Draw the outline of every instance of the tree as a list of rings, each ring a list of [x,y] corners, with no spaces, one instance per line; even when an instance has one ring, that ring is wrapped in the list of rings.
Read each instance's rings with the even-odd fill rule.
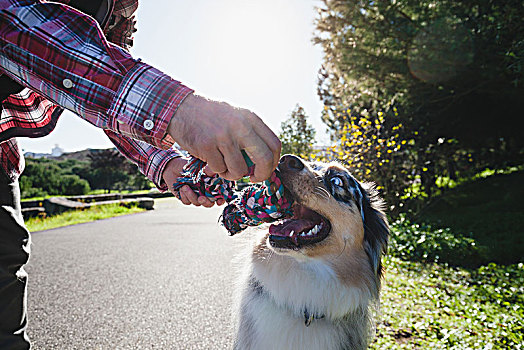
[[[96,188],[101,188],[110,193],[111,189],[115,189],[115,184],[120,181],[126,181],[128,177],[126,173],[128,165],[126,159],[117,151],[113,149],[106,149],[102,150],[98,150],[89,154],[88,157],[91,163],[91,167],[93,168],[94,172],[92,181],[94,182]]]
[[[23,198],[38,196],[53,195],[79,195],[86,194],[91,190],[88,182],[77,175],[70,173],[69,168],[80,163],[75,161],[61,162],[55,160],[45,159],[35,159],[27,158],[25,169],[20,179],[21,194]]]
[[[308,158],[313,150],[313,142],[315,135],[315,130],[309,123],[308,125],[307,116],[303,108],[297,104],[295,108],[288,119],[281,123],[281,132],[279,136],[282,143],[282,154],[293,154]]]
[[[345,137],[355,144],[362,141],[352,135],[355,126],[361,127],[360,120],[377,120],[381,115],[380,130],[373,130],[375,138],[386,140],[398,134],[399,139],[413,144],[403,149],[403,166],[407,167],[405,175],[397,174],[397,189],[418,187],[429,196],[436,192],[439,178],[467,177],[488,166],[499,167],[522,163],[524,142],[521,133],[524,119],[517,116],[522,115],[524,91],[522,61],[524,54],[524,28],[521,24],[524,13],[521,1],[469,0],[445,1],[411,0],[381,1],[348,1],[324,0],[316,22],[315,42],[324,48],[324,63],[319,75],[318,91],[325,107],[322,118],[331,130],[333,140],[338,141]],[[339,149],[343,158],[349,150],[347,145]],[[404,191],[394,191],[401,197]],[[389,182],[392,178],[383,178],[384,182]]]

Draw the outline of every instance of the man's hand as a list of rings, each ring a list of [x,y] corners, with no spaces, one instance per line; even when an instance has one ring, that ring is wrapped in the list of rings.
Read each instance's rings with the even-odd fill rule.
[[[210,170],[229,180],[237,180],[246,175],[248,170],[240,150],[245,150],[248,155],[255,165],[254,174],[251,178],[252,183],[267,180],[278,164],[281,148],[280,140],[258,116],[248,110],[233,107],[223,102],[212,101],[200,96],[188,95],[169,123],[168,132],[178,144],[192,155],[208,163]]]
[[[196,206],[212,207],[216,203],[221,206],[225,201],[222,199],[218,199],[214,202],[208,198],[204,196],[198,196],[189,186],[185,185],[179,191],[180,195],[180,199],[184,205],[188,205],[192,204]],[[167,164],[162,175],[164,180],[168,186],[169,190],[176,196],[176,194],[173,190],[173,185],[181,174],[183,167],[187,163],[187,159],[183,158],[175,158],[170,161]],[[214,175],[206,171],[206,174],[211,176]]]

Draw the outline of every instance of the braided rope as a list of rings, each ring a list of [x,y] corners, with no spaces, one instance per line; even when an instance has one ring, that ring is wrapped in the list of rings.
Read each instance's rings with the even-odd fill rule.
[[[223,199],[229,204],[223,209],[222,224],[232,236],[250,226],[256,226],[292,216],[291,203],[284,195],[284,188],[277,170],[272,173],[270,178],[261,184],[254,184],[244,188],[241,192],[235,191],[235,182],[224,179],[217,175],[209,176],[204,173],[205,162],[192,157],[184,167],[181,175],[173,186],[178,198],[180,198],[179,189],[186,184],[199,196],[205,196],[211,199]],[[252,174],[253,164],[244,152],[244,157]]]

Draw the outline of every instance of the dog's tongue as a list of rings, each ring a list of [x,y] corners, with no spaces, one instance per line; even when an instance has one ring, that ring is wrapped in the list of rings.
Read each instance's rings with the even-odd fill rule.
[[[314,222],[309,220],[301,219],[295,220],[297,219],[291,219],[276,225],[274,224],[269,226],[269,232],[271,235],[289,237],[291,232],[294,231],[294,235],[298,234],[302,232],[310,229],[314,226]]]
[[[272,224],[269,228],[269,232],[271,235],[289,237],[291,232],[294,231],[293,237],[302,232],[306,232],[313,228],[318,221],[320,221],[320,217],[317,213],[310,209],[296,203],[293,207],[293,217],[289,219],[285,220],[278,224]]]

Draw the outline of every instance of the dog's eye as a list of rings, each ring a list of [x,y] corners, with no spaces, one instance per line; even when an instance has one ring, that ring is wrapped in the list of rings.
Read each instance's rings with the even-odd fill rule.
[[[338,187],[343,187],[344,182],[343,181],[340,177],[336,176],[335,176],[330,179],[330,180],[332,184]]]

